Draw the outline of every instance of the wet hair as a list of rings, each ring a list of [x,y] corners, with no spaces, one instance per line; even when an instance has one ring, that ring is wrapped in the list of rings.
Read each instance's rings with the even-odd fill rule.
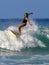
[[[25,12],[27,19],[29,15],[34,14],[31,12],[30,13],[26,13]]]

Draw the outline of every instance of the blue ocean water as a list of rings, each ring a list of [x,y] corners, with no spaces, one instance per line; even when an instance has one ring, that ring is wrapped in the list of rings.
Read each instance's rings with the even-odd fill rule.
[[[25,64],[30,65],[49,65],[49,19],[34,19],[29,21],[33,24],[32,25],[31,27],[27,22],[27,26],[23,28],[22,29],[22,35],[19,37],[15,36],[10,30],[16,31],[17,33],[18,29],[17,30],[18,25],[20,25],[21,24],[23,19],[0,19],[0,65],[27,65]]]

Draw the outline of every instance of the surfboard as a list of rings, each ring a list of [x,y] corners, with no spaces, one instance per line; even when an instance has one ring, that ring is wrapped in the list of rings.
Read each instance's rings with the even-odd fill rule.
[[[19,37],[21,36],[17,33],[17,32],[10,30],[13,34]]]

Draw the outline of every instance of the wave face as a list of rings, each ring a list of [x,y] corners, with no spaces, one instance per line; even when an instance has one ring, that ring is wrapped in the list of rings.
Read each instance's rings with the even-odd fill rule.
[[[13,50],[20,51],[21,49],[30,48],[40,47],[41,48],[49,48],[48,44],[49,46],[48,42],[49,44],[49,28],[45,27],[39,26],[38,26],[33,20],[29,22],[32,22],[33,25],[31,27],[27,22],[27,26],[23,28],[22,29],[22,35],[19,37],[13,34],[10,30],[12,30],[16,32],[18,31],[18,27],[17,29],[18,23],[16,22],[17,23],[16,26],[14,22],[11,23],[10,21],[11,25],[10,26],[8,21],[8,27],[7,25],[3,25],[5,26],[3,31],[3,29],[1,30],[0,31],[0,48],[4,48],[9,50]],[[2,22],[2,23],[6,24],[3,22]],[[12,19],[12,21],[13,21],[13,20]],[[14,23],[14,24],[13,25],[13,23]]]
[[[31,27],[27,22],[27,26],[22,28],[21,31],[22,29],[22,35],[19,37],[14,35],[10,30],[17,32],[18,30],[17,26],[18,28],[18,24],[19,26],[22,22],[22,20],[20,19],[0,19],[0,25],[1,23],[0,28],[0,65],[49,65],[49,18],[48,20],[46,19],[40,19],[34,20],[30,20],[30,23],[31,21],[33,25]]]

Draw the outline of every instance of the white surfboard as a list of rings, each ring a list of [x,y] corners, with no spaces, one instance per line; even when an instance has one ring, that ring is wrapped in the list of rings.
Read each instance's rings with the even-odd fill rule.
[[[12,33],[18,37],[20,37],[20,36],[17,32],[10,30]]]

